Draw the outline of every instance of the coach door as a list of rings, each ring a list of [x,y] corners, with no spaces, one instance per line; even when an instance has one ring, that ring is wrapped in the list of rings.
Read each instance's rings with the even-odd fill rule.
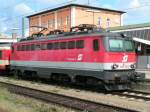
[[[2,50],[0,50],[0,59],[2,59]]]

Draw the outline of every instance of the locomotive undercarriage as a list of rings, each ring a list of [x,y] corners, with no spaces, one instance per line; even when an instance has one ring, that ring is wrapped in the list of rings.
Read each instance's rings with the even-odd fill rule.
[[[45,68],[24,67],[19,66],[13,66],[12,65],[11,70],[15,71],[14,73],[18,75],[18,76],[25,77],[25,76],[35,78],[41,78],[50,79],[54,81],[62,82],[66,83],[70,82],[83,85],[98,86],[104,86],[105,89],[109,91],[116,90],[123,90],[130,89],[130,85],[133,81],[135,82],[144,79],[144,74],[138,73],[137,74],[134,70],[128,71],[93,71],[77,70],[63,69]]]

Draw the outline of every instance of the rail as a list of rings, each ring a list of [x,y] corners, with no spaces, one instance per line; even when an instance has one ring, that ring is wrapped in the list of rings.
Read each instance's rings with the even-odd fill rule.
[[[27,87],[17,85],[4,82],[0,82],[1,85],[7,87],[9,91],[13,93],[30,97],[40,100],[50,103],[54,103],[55,104],[60,105],[77,110],[91,112],[114,112],[112,111],[119,112],[138,112],[138,111],[130,109],[128,109],[111,105],[109,105],[101,103],[91,101],[83,99],[72,97],[55,93],[43,91],[35,89],[34,89]]]

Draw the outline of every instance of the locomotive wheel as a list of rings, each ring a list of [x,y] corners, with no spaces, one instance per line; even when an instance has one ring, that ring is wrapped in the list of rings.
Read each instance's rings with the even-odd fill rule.
[[[33,80],[38,81],[39,79],[39,78],[36,72],[31,72],[31,76]]]
[[[85,86],[87,81],[86,82],[87,78],[83,76],[76,76],[75,78],[75,82],[78,86],[79,85]]]

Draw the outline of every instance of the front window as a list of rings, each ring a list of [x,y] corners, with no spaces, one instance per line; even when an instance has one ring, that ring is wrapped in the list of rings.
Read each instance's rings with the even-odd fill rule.
[[[109,39],[109,51],[113,51],[117,52],[118,50],[118,52],[125,51],[130,52],[134,51],[133,42],[129,40],[117,39]]]
[[[125,46],[126,51],[134,51],[133,42],[128,40],[125,40],[124,46]]]

